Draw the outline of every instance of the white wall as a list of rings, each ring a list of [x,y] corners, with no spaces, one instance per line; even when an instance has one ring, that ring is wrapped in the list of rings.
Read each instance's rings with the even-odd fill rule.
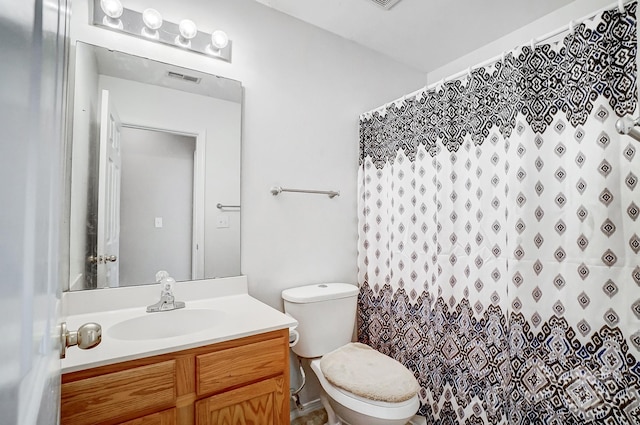
[[[575,0],[575,1],[535,21],[528,25],[453,61],[442,67],[428,73],[428,85],[476,65],[484,61],[520,46],[529,44],[533,38],[539,38],[561,27],[568,25],[571,20],[575,21],[589,15],[593,12],[613,4],[612,0]]]
[[[232,63],[228,63],[90,26],[86,0],[75,0],[73,6],[71,38],[242,81],[245,88],[242,143],[242,271],[248,276],[251,295],[281,309],[280,291],[289,287],[323,281],[342,281],[356,283],[356,201],[358,153],[358,116],[362,112],[425,84],[426,76],[378,54],[250,0],[194,0],[189,2],[130,0],[124,4],[137,11],[152,6],[160,11],[166,20],[175,22],[189,16],[204,30],[225,29],[233,43]],[[341,196],[331,200],[323,196],[288,194],[273,197],[268,190],[274,185],[298,188],[341,190]]]
[[[177,281],[192,280],[192,245],[194,158],[196,138],[157,131],[124,127],[121,132],[121,193],[119,271],[119,286],[125,286],[156,282],[155,275],[160,270],[166,270]],[[156,218],[163,220],[161,226],[156,226]]]

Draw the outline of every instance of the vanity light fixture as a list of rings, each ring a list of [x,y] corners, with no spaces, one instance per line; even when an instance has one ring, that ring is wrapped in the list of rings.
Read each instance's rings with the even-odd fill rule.
[[[100,8],[105,15],[102,20],[103,25],[108,27],[123,30],[123,24],[120,18],[122,16],[124,9],[120,1],[118,0],[100,0]]]
[[[93,25],[128,34],[149,40],[158,42],[230,62],[231,58],[231,42],[224,31],[217,30],[210,34],[199,30],[195,22],[189,19],[184,19],[178,24],[163,20],[161,13],[152,8],[145,9],[142,13],[123,7],[121,0],[93,0]]]
[[[212,33],[211,39],[211,43],[214,48],[218,50],[225,48],[228,45],[229,41],[227,34],[223,31],[221,30],[217,30]]]
[[[145,26],[142,31],[142,34],[146,37],[154,39],[159,39],[159,34],[158,30],[162,27],[163,21],[161,14],[157,10],[150,8],[146,8],[142,14],[143,22]]]
[[[190,47],[191,41],[197,34],[198,32],[196,24],[192,21],[188,19],[183,19],[179,24],[179,29],[180,35],[176,39],[176,44],[185,47]]]
[[[101,10],[104,12],[107,17],[114,19],[118,19],[122,16],[124,8],[119,0],[101,0],[100,3]]]

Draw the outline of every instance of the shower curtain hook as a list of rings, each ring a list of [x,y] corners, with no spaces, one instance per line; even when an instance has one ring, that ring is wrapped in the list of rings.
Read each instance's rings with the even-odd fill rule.
[[[501,62],[504,66],[505,64],[506,56],[506,52],[504,51],[502,51],[501,60]]]
[[[618,0],[618,9],[621,14],[625,13],[624,0]]]
[[[532,52],[535,51],[536,40],[537,39],[533,38],[531,40],[531,48]]]
[[[575,21],[571,20],[569,22],[569,32],[572,34],[576,33],[575,32],[574,22]]]
[[[473,67],[469,66],[467,71],[468,71],[467,75],[469,79],[472,78],[472,68]]]

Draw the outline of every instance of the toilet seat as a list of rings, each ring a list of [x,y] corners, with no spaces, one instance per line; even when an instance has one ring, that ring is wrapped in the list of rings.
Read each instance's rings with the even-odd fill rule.
[[[419,385],[413,373],[398,361],[377,351],[370,346],[356,342],[351,342],[323,355],[320,365],[324,376],[332,385],[367,400],[374,400],[395,403],[405,401],[412,398],[420,389]]]
[[[322,387],[329,397],[344,406],[359,413],[368,415],[387,420],[395,420],[399,418],[410,417],[419,409],[419,400],[417,394],[410,399],[402,402],[395,403],[369,400],[334,386],[325,378],[320,367],[320,357],[311,361],[311,367],[318,378]]]

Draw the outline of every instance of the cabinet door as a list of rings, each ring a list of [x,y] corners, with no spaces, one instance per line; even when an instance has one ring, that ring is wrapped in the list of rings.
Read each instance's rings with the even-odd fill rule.
[[[282,374],[284,370],[288,369],[287,363],[288,357],[288,345],[283,336],[254,343],[248,343],[238,346],[214,352],[196,356],[197,372],[197,396],[203,396],[222,391],[250,382],[257,381]]]
[[[61,424],[66,425],[88,425],[117,423],[175,406],[176,396],[175,384],[176,368],[176,360],[171,360],[70,382],[63,382],[61,388]]]
[[[214,396],[196,402],[196,425],[276,425],[289,424],[288,402],[284,410],[285,397],[284,378],[280,376],[249,385]]]

